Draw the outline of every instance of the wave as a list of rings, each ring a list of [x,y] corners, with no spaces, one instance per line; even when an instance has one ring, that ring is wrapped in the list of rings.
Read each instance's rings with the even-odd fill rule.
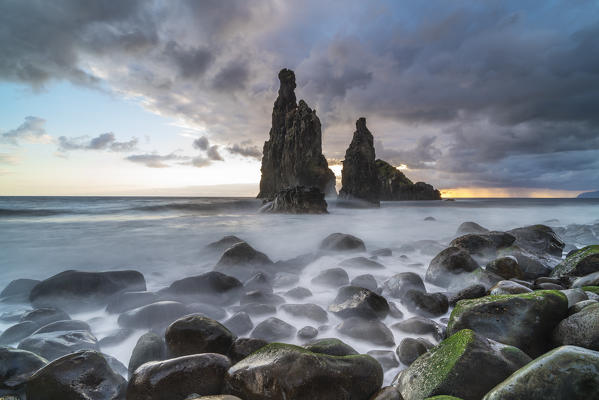
[[[241,211],[248,210],[257,210],[260,204],[259,200],[251,199],[253,200],[241,200],[225,201],[201,203],[177,203],[157,204],[132,207],[129,209],[134,211],[157,212],[174,211],[197,212],[207,211],[211,212],[224,211],[233,211],[237,210]]]
[[[49,209],[4,209],[0,208],[0,217],[29,217],[51,216],[65,214],[72,214],[72,212],[67,210]]]

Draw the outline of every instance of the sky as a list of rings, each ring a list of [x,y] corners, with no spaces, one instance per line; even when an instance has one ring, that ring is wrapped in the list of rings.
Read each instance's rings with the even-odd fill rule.
[[[87,0],[2,0],[0,4],[0,195],[255,195],[258,191],[262,145],[268,138],[272,108],[278,89],[277,72],[286,67],[296,71],[297,97],[316,109],[323,128],[323,151],[336,173],[355,129],[356,118],[365,117],[375,140],[376,156],[400,167],[414,181],[423,180],[441,189],[446,197],[570,197],[599,188],[599,2],[582,0],[554,1],[356,1],[210,0]]]

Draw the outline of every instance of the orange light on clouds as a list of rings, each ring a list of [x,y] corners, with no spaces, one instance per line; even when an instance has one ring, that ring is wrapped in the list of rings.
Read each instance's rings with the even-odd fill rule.
[[[486,188],[482,187],[478,188],[458,188],[440,189],[443,198],[519,198],[570,198],[575,197],[582,191],[555,190],[551,189],[527,188]]]

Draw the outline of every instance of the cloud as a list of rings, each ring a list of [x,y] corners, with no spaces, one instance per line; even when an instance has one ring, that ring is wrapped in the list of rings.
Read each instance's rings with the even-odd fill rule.
[[[59,146],[58,150],[64,152],[74,150],[107,150],[115,152],[128,152],[136,149],[138,142],[138,138],[132,138],[131,140],[124,142],[118,142],[113,132],[108,132],[91,139],[87,139],[86,137],[70,138],[61,135],[58,139]]]
[[[207,150],[210,144],[209,145],[209,140],[204,136],[203,136],[199,138],[195,140],[194,139],[193,146],[194,148],[202,150]]]
[[[19,158],[17,155],[5,153],[0,153],[0,164],[10,165],[14,165],[18,163]]]
[[[375,145],[376,157],[396,165],[405,164],[410,168],[423,169],[434,168],[438,159],[442,156],[442,152],[439,148],[435,146],[436,136],[423,136],[418,139],[417,143],[413,148],[404,150],[397,150],[385,148],[382,141],[375,141]]]
[[[33,116],[27,116],[22,124],[15,129],[0,134],[0,143],[5,143],[17,146],[21,141],[36,142],[40,142],[45,143],[51,140],[50,136],[45,132],[45,120],[41,118]]]
[[[244,157],[258,159],[256,160],[261,160],[262,156],[262,152],[257,146],[238,144],[237,143],[227,147],[226,148],[227,151],[232,154],[236,154],[240,155]]]
[[[172,166],[168,162],[176,161],[181,163],[185,162],[189,163],[190,157],[180,155],[173,153],[162,155],[154,153],[149,154],[143,154],[131,155],[125,158],[125,160],[145,165],[146,167],[155,168],[166,168]]]

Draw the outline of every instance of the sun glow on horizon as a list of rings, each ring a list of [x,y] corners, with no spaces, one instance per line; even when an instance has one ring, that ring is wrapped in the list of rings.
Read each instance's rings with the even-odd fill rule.
[[[460,187],[456,188],[440,189],[442,198],[572,198],[577,196],[581,191],[559,190],[536,188],[502,188],[470,187]]]

